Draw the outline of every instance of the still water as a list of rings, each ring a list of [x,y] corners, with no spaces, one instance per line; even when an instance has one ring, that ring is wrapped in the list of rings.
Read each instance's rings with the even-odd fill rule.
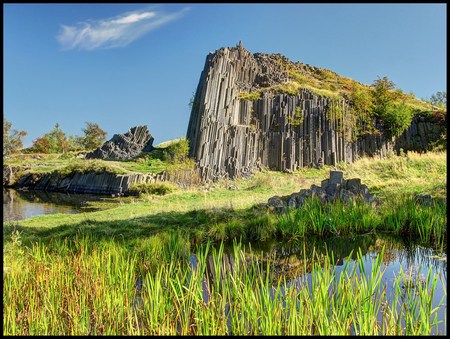
[[[327,239],[311,237],[306,240],[300,240],[292,242],[280,241],[275,239],[264,242],[243,245],[243,249],[247,258],[256,258],[262,266],[262,274],[272,271],[275,277],[285,277],[288,286],[293,285],[299,289],[306,287],[311,290],[311,268],[313,263],[322,263],[325,257],[330,257],[335,264],[335,279],[339,282],[340,275],[348,273],[355,265],[359,276],[365,273],[359,271],[356,253],[360,251],[366,275],[369,281],[374,262],[384,247],[383,258],[383,265],[386,269],[383,275],[381,284],[386,287],[386,294],[388,298],[393,295],[396,281],[400,280],[400,284],[406,293],[406,289],[415,289],[415,293],[419,287],[408,285],[408,281],[403,281],[401,272],[412,282],[420,283],[424,286],[429,270],[432,278],[436,278],[436,287],[434,291],[432,309],[437,308],[442,300],[443,302],[437,313],[437,320],[442,322],[432,329],[432,334],[446,334],[447,291],[447,253],[438,252],[417,243],[407,242],[398,237],[382,233],[348,238],[335,237]],[[209,287],[214,285],[216,279],[223,279],[227,270],[233,272],[235,268],[233,244],[229,243],[224,246],[222,261],[222,272],[220,277],[215,276],[216,271],[212,255],[208,256],[206,264],[209,279],[204,284],[204,301],[208,303]],[[271,292],[271,299],[275,302],[282,302],[284,307],[285,303],[280,300],[276,301],[277,289],[276,280]],[[192,268],[197,266],[196,258],[194,254],[189,261]],[[264,266],[264,258],[270,258],[271,268]],[[344,272],[345,264],[349,263],[348,270]],[[281,287],[281,296],[284,296],[284,287]],[[381,322],[381,311],[377,319]],[[233,330],[229,325],[230,334]]]
[[[99,210],[99,208],[94,208],[89,206],[89,202],[102,201],[105,197],[93,195],[60,193],[39,191],[28,191],[9,189],[3,189],[3,222],[23,220],[39,215],[55,214],[59,213],[66,214],[72,214],[88,212]]]

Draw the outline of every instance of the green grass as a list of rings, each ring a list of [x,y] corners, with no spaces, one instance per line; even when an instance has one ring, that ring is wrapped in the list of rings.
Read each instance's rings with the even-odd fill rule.
[[[447,197],[446,184],[446,153],[429,152],[421,155],[409,152],[407,157],[393,157],[389,159],[363,159],[345,166],[344,179],[358,178],[380,197],[380,205],[373,208],[360,204],[348,205],[337,203],[325,209],[317,204],[306,210],[299,210],[281,218],[258,206],[274,195],[284,196],[308,188],[313,184],[320,185],[321,181],[329,177],[329,167],[322,169],[303,169],[292,174],[274,172],[258,173],[251,178],[218,182],[214,190],[202,192],[196,187],[180,189],[168,194],[168,185],[162,183],[157,187],[145,187],[150,191],[137,197],[118,198],[119,207],[98,211],[87,214],[65,214],[38,216],[15,223],[4,223],[3,231],[4,239],[8,239],[13,229],[20,229],[23,233],[23,240],[27,245],[40,239],[47,243],[53,238],[73,237],[79,232],[94,232],[97,236],[120,235],[133,246],[139,246],[139,242],[160,232],[179,229],[189,236],[191,244],[212,240],[219,241],[242,237],[254,240],[264,240],[278,236],[293,238],[318,234],[323,236],[360,234],[372,231],[388,231],[419,238],[426,244],[440,248],[446,243],[446,203],[441,207],[437,205],[431,208],[418,206],[413,200],[416,193],[429,193],[438,200]],[[229,184],[239,186],[239,191],[219,187]],[[91,207],[101,207],[102,203],[95,203]]]
[[[384,249],[373,259],[371,272],[366,272],[361,251],[357,253],[355,265],[351,265],[352,261],[348,259],[338,280],[332,254],[321,257],[313,255],[309,268],[305,256],[298,270],[299,284],[288,284],[285,278],[275,280],[273,272],[264,268],[271,266],[271,258],[264,262],[252,253],[246,258],[241,244],[235,242],[233,248],[235,262],[232,270],[224,268],[223,245],[211,249],[209,243],[196,249],[197,267],[189,265],[190,253],[188,243],[180,232],[155,234],[137,251],[129,251],[120,239],[100,238],[92,234],[80,235],[73,239],[56,240],[46,245],[39,243],[25,249],[17,236],[4,250],[3,265],[9,269],[3,278],[3,335],[10,335],[277,335],[350,335],[430,335],[433,328],[438,325],[437,312],[443,305],[443,299],[435,309],[431,307],[438,276],[430,269],[425,280],[412,277],[400,269],[399,277],[393,282],[383,279],[383,263]],[[212,253],[212,267],[207,265],[207,255]],[[390,296],[385,292],[388,287],[394,291]],[[136,283],[139,278],[142,282],[141,288]]]

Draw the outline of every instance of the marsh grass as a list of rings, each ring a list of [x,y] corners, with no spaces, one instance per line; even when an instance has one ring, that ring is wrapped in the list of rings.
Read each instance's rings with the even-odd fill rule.
[[[270,257],[264,267],[252,252],[246,258],[241,243],[234,241],[234,264],[232,269],[226,269],[224,263],[223,244],[213,249],[209,243],[196,248],[196,264],[192,264],[186,240],[180,231],[157,236],[144,252],[128,251],[120,239],[102,239],[90,234],[81,235],[72,240],[58,240],[45,245],[39,242],[30,247],[24,247],[16,237],[14,245],[4,250],[3,265],[12,268],[3,278],[3,335],[227,335],[312,335],[380,335],[428,335],[438,326],[437,311],[443,306],[443,298],[437,307],[432,307],[433,294],[438,277],[429,270],[426,280],[419,280],[401,269],[398,277],[391,287],[383,278],[383,249],[373,262],[371,272],[366,271],[361,251],[357,253],[357,261],[347,261],[342,272],[337,275],[332,254],[317,259],[310,269],[305,266],[299,270],[297,278],[290,282],[283,278],[274,283],[274,275],[264,268],[270,266]],[[208,268],[208,255],[212,256],[213,267]],[[393,291],[389,296],[386,292],[389,287]]]
[[[421,205],[416,202],[414,198],[407,194],[399,194],[386,197],[384,202],[378,206],[370,205],[359,199],[348,204],[338,201],[331,203],[322,204],[318,198],[307,199],[303,207],[280,215],[277,230],[283,238],[297,239],[301,237],[313,235],[325,236],[329,235],[336,236],[351,236],[371,232],[392,232],[406,239],[418,238],[424,243],[442,250],[446,244],[446,232],[447,222],[446,203],[434,202],[433,206]]]

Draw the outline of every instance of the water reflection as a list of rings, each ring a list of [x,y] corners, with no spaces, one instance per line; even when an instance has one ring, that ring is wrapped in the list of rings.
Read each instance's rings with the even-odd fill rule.
[[[311,271],[314,263],[324,264],[326,257],[332,258],[335,265],[335,278],[337,282],[344,270],[344,265],[348,262],[348,273],[356,266],[358,275],[364,274],[359,271],[357,260],[357,252],[361,252],[367,278],[370,281],[373,263],[384,247],[383,259],[383,265],[386,269],[383,275],[383,282],[386,286],[386,295],[390,298],[394,292],[394,282],[399,279],[406,292],[409,283],[400,278],[401,269],[405,273],[406,281],[411,276],[413,281],[420,281],[423,285],[431,268],[431,276],[437,274],[436,288],[434,292],[432,309],[436,308],[443,298],[443,305],[436,314],[439,321],[446,319],[447,253],[437,253],[432,249],[413,244],[406,244],[401,238],[380,234],[372,234],[364,236],[358,236],[351,239],[336,238],[324,239],[311,237],[304,241],[288,242],[273,240],[263,243],[243,244],[243,252],[246,259],[244,265],[265,279],[265,274],[270,274],[275,278],[270,294],[271,300],[278,300],[282,307],[286,307],[286,302],[282,301],[287,287],[292,286],[298,290],[306,287],[311,290]],[[203,301],[207,304],[212,286],[222,286],[221,280],[226,279],[227,272],[232,274],[239,270],[234,266],[236,261],[232,243],[228,243],[224,247],[221,269],[217,270],[212,255],[207,256],[206,269],[207,277],[203,285]],[[433,327],[432,334],[446,333],[445,322],[439,324],[437,329]],[[283,276],[288,284],[277,289],[277,282]],[[194,254],[191,259],[191,267],[197,267],[196,258]],[[255,290],[255,295],[259,299],[261,291]],[[225,315],[228,321],[232,310]],[[230,325],[228,333],[233,333]],[[251,265],[253,260],[258,265]],[[219,270],[220,277],[215,276]],[[350,329],[354,335],[354,329]],[[381,312],[379,316],[381,321]]]
[[[99,210],[99,208],[94,208],[89,206],[87,202],[100,201],[104,198],[95,195],[73,194],[52,192],[36,191],[29,191],[9,189],[3,189],[3,222],[22,220],[27,219],[34,216],[60,213],[67,214],[74,214]]]

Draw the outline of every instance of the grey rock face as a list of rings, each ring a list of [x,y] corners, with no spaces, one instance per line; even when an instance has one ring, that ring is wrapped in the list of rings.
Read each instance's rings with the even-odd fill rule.
[[[292,80],[282,65],[289,63],[288,59],[279,54],[250,53],[240,44],[235,47],[219,49],[207,56],[195,95],[186,136],[190,142],[190,152],[197,162],[197,167],[201,178],[212,181],[223,178],[233,178],[249,174],[262,168],[280,171],[294,171],[302,167],[331,165],[335,166],[339,162],[351,163],[364,154],[385,156],[387,152],[401,147],[405,150],[426,149],[427,143],[434,141],[425,125],[418,127],[419,123],[426,124],[416,119],[395,144],[379,135],[366,134],[354,142],[338,131],[338,126],[344,125],[350,103],[343,99],[339,102],[343,113],[340,117],[329,111],[331,99],[317,96],[311,90],[301,89],[298,96],[264,89],[275,85],[284,84]],[[253,93],[258,90],[262,91],[260,97],[250,100],[238,99],[241,92]],[[299,107],[302,113],[302,123],[295,125],[291,123],[297,113]],[[383,133],[383,129],[379,121],[375,120],[375,127]],[[289,64],[301,72],[303,65]]]
[[[108,141],[94,151],[86,154],[85,159],[104,159],[125,160],[129,160],[137,156],[143,152],[149,152],[154,149],[152,145],[154,139],[149,132],[146,125],[131,128],[126,134],[116,134]]]

